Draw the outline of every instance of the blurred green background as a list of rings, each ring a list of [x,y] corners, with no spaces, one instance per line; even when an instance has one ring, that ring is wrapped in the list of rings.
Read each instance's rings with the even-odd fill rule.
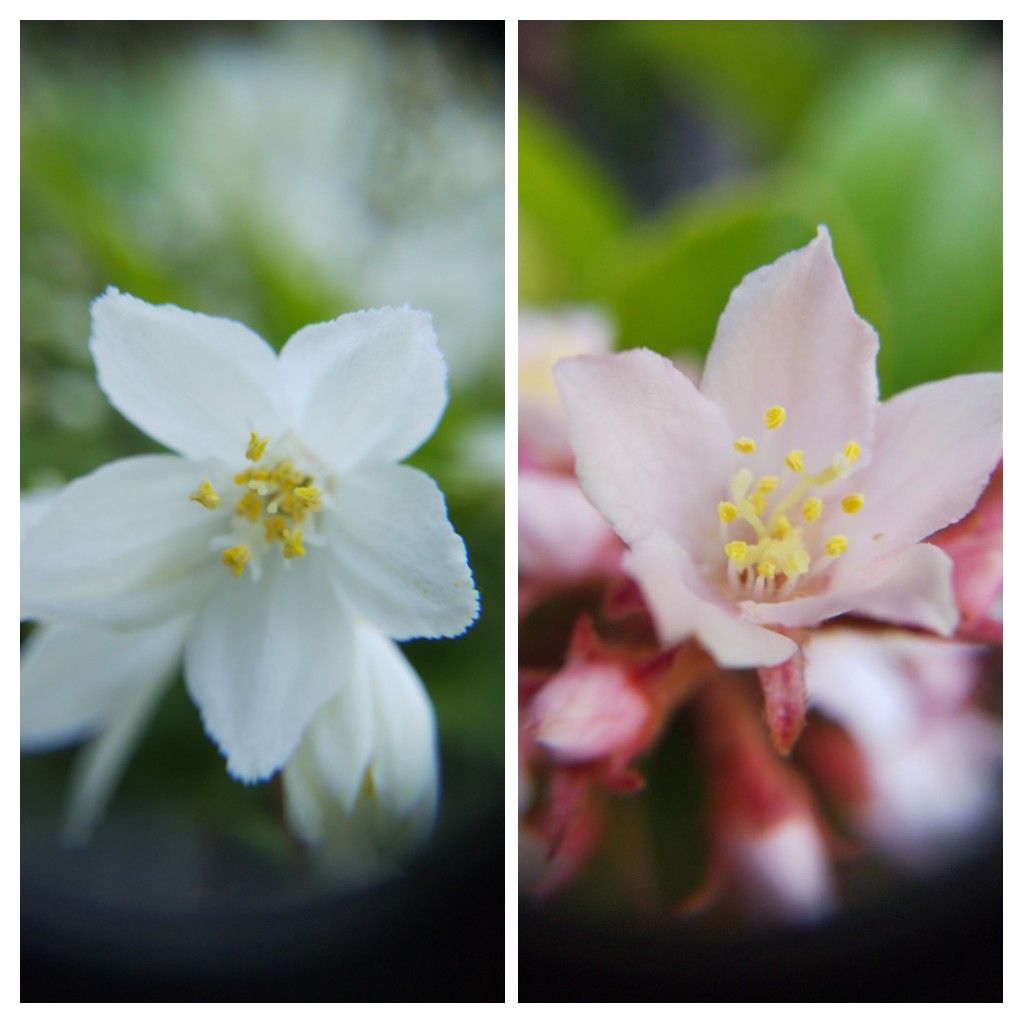
[[[567,24],[534,22],[520,27],[520,300],[527,306],[587,302],[606,307],[618,326],[620,347],[646,346],[665,353],[706,353],[725,302],[744,274],[809,241],[819,223],[827,225],[856,308],[880,332],[882,394],[952,373],[999,368],[1001,356],[1002,260],[1001,23],[648,22]]]
[[[155,447],[111,408],[97,387],[88,349],[90,301],[110,284],[144,299],[242,320],[278,348],[298,328],[354,309],[406,303],[431,312],[450,367],[451,403],[439,431],[410,461],[434,475],[447,496],[452,522],[465,539],[482,599],[482,617],[464,638],[404,646],[436,702],[445,770],[440,830],[450,838],[501,803],[503,748],[503,462],[502,421],[504,205],[503,36],[494,26],[84,22],[22,24],[21,366],[23,490],[56,485],[115,458]],[[164,702],[112,806],[153,802],[190,822],[278,854],[287,850],[271,786],[245,787],[230,781],[181,685],[175,686]],[[23,822],[49,827],[63,797],[69,754],[24,758]]]
[[[883,396],[949,374],[1000,368],[1002,345],[1002,162],[1001,23],[618,22],[588,23],[524,22],[520,24],[519,273],[521,306],[546,308],[586,304],[606,310],[616,326],[619,348],[645,346],[669,355],[705,356],[730,293],[745,274],[810,241],[819,222],[828,226],[854,305],[881,335],[880,376]],[[706,862],[705,782],[693,748],[689,711],[684,711],[642,766],[648,785],[640,797],[608,801],[608,837],[581,880],[562,897],[582,914],[641,914],[667,909],[701,884]],[[856,883],[870,893],[872,878]]]

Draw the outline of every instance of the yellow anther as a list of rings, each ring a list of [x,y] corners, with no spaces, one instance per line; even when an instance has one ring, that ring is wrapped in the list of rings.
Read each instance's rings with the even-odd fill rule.
[[[771,537],[780,540],[785,539],[793,529],[788,519],[784,516],[778,516],[774,521],[770,533]]]
[[[769,408],[764,414],[764,422],[767,429],[772,430],[776,429],[785,422],[787,414],[785,408],[778,405]]]
[[[282,533],[283,546],[282,550],[283,558],[290,559],[297,557],[303,557],[307,554],[302,544],[302,529],[296,529],[292,530],[284,529]]]
[[[262,458],[270,439],[269,437],[265,437],[261,438],[255,431],[251,431],[250,437],[246,451],[245,457],[252,462],[257,462]]]
[[[749,503],[756,516],[761,516],[764,512],[767,504],[765,496],[761,493],[756,493],[749,498]]]
[[[228,548],[223,551],[221,558],[223,564],[230,568],[233,573],[236,577],[242,574],[251,557],[251,552],[248,546],[244,544],[240,544]]]
[[[251,479],[252,470],[246,470],[239,473],[234,476],[234,483],[240,486],[245,486]]]
[[[302,504],[305,508],[314,511],[321,509],[321,492],[317,487],[311,486],[301,486],[293,488],[292,493]]]
[[[823,503],[821,499],[816,497],[808,497],[804,502],[801,509],[802,515],[807,522],[814,522],[821,516],[823,508]]]
[[[262,510],[261,500],[257,494],[252,491],[246,491],[239,500],[236,506],[236,514],[244,516],[254,523],[257,520]]]
[[[779,484],[779,478],[776,476],[764,476],[759,480],[757,490],[764,494],[770,493],[776,490]]]
[[[855,441],[852,440],[847,442],[843,449],[843,456],[852,464],[856,462],[861,452],[861,446]]]
[[[746,542],[739,540],[735,540],[728,543],[724,546],[724,550],[727,557],[738,566],[742,566],[746,558],[747,552],[747,546]]]
[[[802,450],[798,449],[792,449],[785,457],[785,462],[789,469],[796,473],[803,473],[804,465],[804,454]]]
[[[735,504],[727,501],[723,501],[718,503],[718,513],[720,520],[724,523],[729,523],[736,519],[738,515],[738,510]]]
[[[286,521],[284,517],[279,515],[272,515],[264,518],[265,538],[268,541],[274,541],[279,539],[283,539],[286,528]]]
[[[190,500],[197,502],[207,509],[216,509],[219,505],[221,500],[219,495],[215,491],[209,480],[205,480],[200,484],[199,488],[190,495]]]
[[[757,576],[773,578],[776,573],[776,567],[774,563],[767,560],[765,560],[758,563],[756,567]]]
[[[746,454],[750,454],[756,452],[756,444],[754,440],[747,436],[738,437],[734,442],[734,447],[736,451]]]
[[[841,502],[841,507],[844,512],[848,514],[853,514],[859,511],[865,505],[865,495],[862,493],[854,493],[844,497]]]
[[[825,550],[828,555],[834,557],[841,555],[846,551],[848,544],[847,536],[837,534],[828,538],[825,543]]]
[[[287,479],[293,472],[293,464],[288,460],[284,460],[276,465],[271,472],[270,478],[279,483],[292,483]]]

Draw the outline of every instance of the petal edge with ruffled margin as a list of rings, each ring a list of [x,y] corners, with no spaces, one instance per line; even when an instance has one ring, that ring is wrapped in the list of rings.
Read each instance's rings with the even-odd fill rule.
[[[718,537],[717,503],[728,481],[733,454],[728,424],[720,408],[699,393],[690,380],[665,358],[643,348],[612,355],[575,357],[561,360],[553,370],[569,420],[577,474],[584,493],[628,544],[659,530],[682,539],[688,535],[687,525],[707,522],[708,534]]]
[[[787,627],[809,627],[842,614],[858,614],[881,621],[926,629],[950,637],[956,628],[959,618],[952,587],[952,561],[943,551],[931,544],[917,544],[905,549],[887,560],[874,563],[863,571],[859,577],[847,580],[847,589],[833,589],[823,594],[775,603],[746,601],[741,604],[742,613],[750,622]]]
[[[430,476],[409,466],[378,466],[345,477],[333,497],[333,506],[324,516],[325,533],[352,606],[394,639],[451,637],[461,634],[478,616],[479,600],[468,564],[465,545],[448,520],[444,496]]]
[[[798,645],[782,634],[741,619],[736,613],[700,596],[696,570],[681,547],[668,536],[657,534],[633,546],[624,561],[626,570],[637,582],[643,590],[661,640],[667,646],[695,636],[723,668],[747,668],[782,663],[795,653]]]
[[[250,430],[275,436],[283,427],[276,400],[277,358],[271,346],[239,322],[184,310],[172,305],[155,306],[111,288],[93,302],[90,349],[97,367],[99,384],[113,406],[151,438],[188,457],[200,459],[215,457],[229,465],[242,462]]]
[[[347,314],[331,322],[307,326],[292,336],[281,351],[279,371],[290,401],[297,434],[324,461],[340,472],[372,462],[398,462],[419,448],[435,430],[447,403],[446,369],[429,313],[406,309],[378,309]]]
[[[22,614],[24,618],[128,627],[151,624],[182,613],[200,601],[224,570],[210,549],[211,540],[223,529],[227,518],[188,500],[202,477],[202,468],[173,455],[144,455],[118,460],[66,485],[26,532],[22,548]]]
[[[809,471],[827,467],[849,439],[861,443],[868,458],[878,392],[875,364],[879,341],[873,328],[856,314],[834,255],[828,230],[820,226],[817,237],[808,244],[747,275],[732,294],[719,321],[702,379],[701,392],[724,409],[735,437],[747,435],[760,441],[763,472],[777,472],[785,451],[802,448]],[[780,404],[788,413],[783,426],[766,434],[762,418],[767,408]]]
[[[287,562],[272,559],[258,585],[248,576],[225,579],[198,613],[185,651],[185,673],[188,690],[200,711],[205,729],[226,757],[229,774],[246,783],[258,782],[272,776],[292,755],[317,711],[343,688],[353,668],[353,616],[324,566],[315,564],[321,552],[313,552],[305,558]]]

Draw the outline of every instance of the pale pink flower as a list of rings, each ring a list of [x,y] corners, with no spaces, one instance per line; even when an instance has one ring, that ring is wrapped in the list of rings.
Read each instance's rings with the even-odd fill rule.
[[[811,705],[842,727],[857,747],[860,765],[844,773],[853,783],[837,794],[852,814],[857,831],[886,857],[918,869],[940,865],[972,843],[998,816],[1001,728],[993,717],[971,702],[983,672],[986,648],[893,630],[874,632],[838,627],[816,632],[805,645],[806,677]],[[810,768],[827,779],[844,758],[833,744],[811,742],[805,754]]]
[[[724,667],[778,666],[795,655],[798,642],[785,633],[847,612],[951,634],[957,623],[949,556],[921,540],[965,515],[978,499],[1001,453],[1001,374],[977,374],[926,384],[879,403],[875,363],[878,344],[874,330],[855,314],[824,227],[810,244],[749,275],[734,292],[722,315],[699,390],[666,359],[646,350],[565,359],[554,370],[566,409],[580,486],[630,548],[624,565],[643,590],[664,644],[695,636]]]

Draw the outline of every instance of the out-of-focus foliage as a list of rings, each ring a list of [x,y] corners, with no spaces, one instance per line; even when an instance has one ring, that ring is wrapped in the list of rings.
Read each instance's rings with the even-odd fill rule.
[[[597,303],[609,309],[617,322],[621,348],[643,345],[665,352],[706,352],[728,295],[744,274],[809,240],[819,222],[828,224],[854,302],[882,336],[881,386],[886,395],[918,382],[959,372],[998,368],[1001,354],[1001,104],[999,51],[979,31],[932,24],[905,26],[781,23],[618,23],[567,27],[549,46],[561,59],[557,74],[544,74],[555,61],[548,52],[537,90],[524,89],[520,143],[520,289],[523,304]]]
[[[84,23],[60,26],[37,23],[22,27],[22,485],[26,490],[62,482],[112,459],[155,447],[111,409],[98,389],[88,349],[90,301],[110,283],[141,298],[241,320],[278,348],[299,326],[370,306],[407,304],[431,311],[450,367],[452,399],[440,429],[412,461],[433,475],[447,495],[451,519],[465,539],[482,599],[482,618],[464,638],[406,647],[435,699],[444,750],[502,763],[503,538],[502,443],[504,145],[500,67],[465,34],[405,27],[270,24],[251,26]],[[268,788],[245,789],[231,782],[180,685],[166,699],[127,779],[128,792],[149,786],[263,845],[277,835]],[[26,759],[25,785],[63,787],[65,756]]]

